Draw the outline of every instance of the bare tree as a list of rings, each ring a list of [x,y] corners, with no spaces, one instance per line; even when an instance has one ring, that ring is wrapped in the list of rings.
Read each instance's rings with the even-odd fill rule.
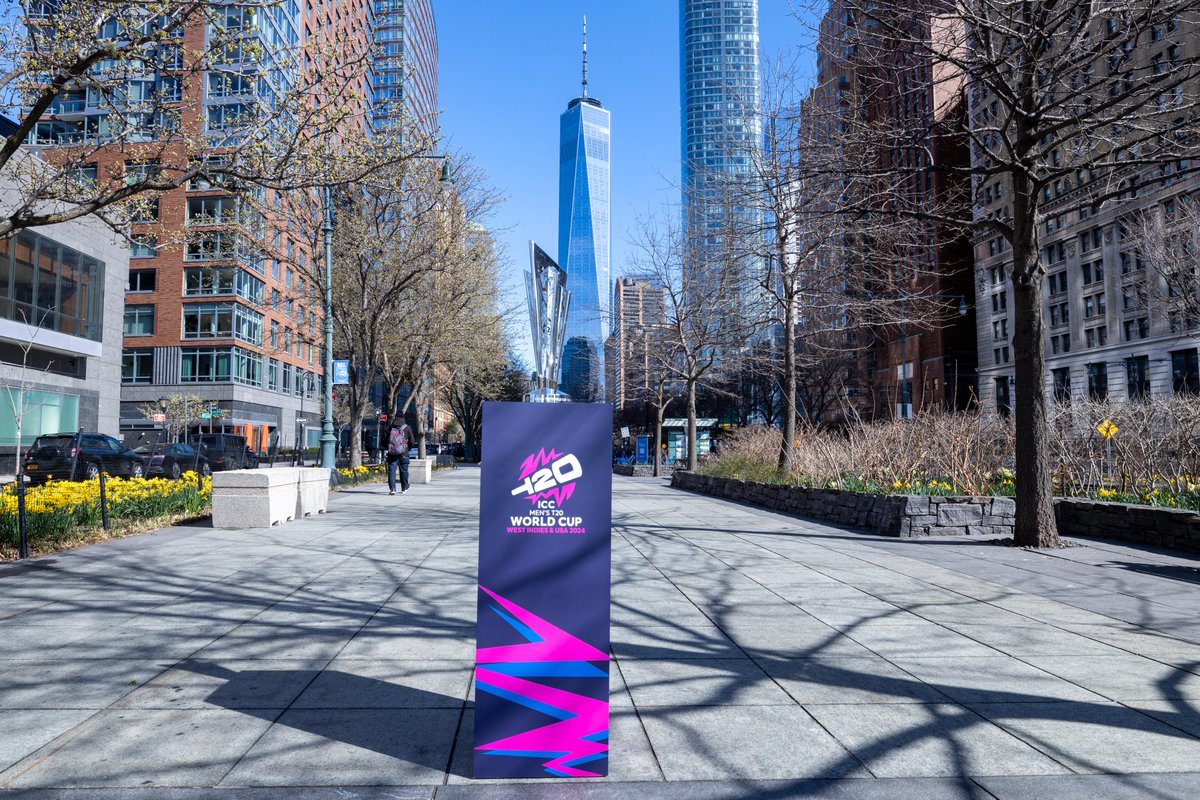
[[[25,423],[28,413],[38,405],[31,400],[31,392],[38,382],[32,375],[44,377],[48,374],[53,364],[48,364],[41,370],[31,375],[30,357],[35,348],[37,335],[41,328],[42,317],[35,319],[36,324],[29,324],[21,311],[22,321],[27,324],[30,335],[25,341],[17,343],[22,357],[19,364],[3,364],[0,373],[4,375],[0,385],[4,393],[5,400],[14,421],[15,437],[15,467],[14,471],[18,481],[23,480],[24,470],[24,462],[21,449]]]
[[[1184,195],[1134,215],[1123,223],[1131,246],[1130,257],[1136,258],[1141,266],[1150,265],[1150,274],[1141,282],[1125,288],[1130,303],[1145,309],[1153,302],[1158,313],[1167,320],[1172,331],[1180,334],[1194,331],[1200,323],[1200,201]]]
[[[855,176],[894,187],[892,192],[872,192],[860,210],[912,219],[969,225],[978,238],[1000,237],[1011,252],[1013,351],[1016,385],[1016,543],[1025,546],[1055,546],[1058,542],[1052,502],[1052,467],[1048,443],[1042,284],[1046,264],[1039,257],[1043,238],[1071,214],[1101,212],[1138,191],[1137,183],[1161,179],[1167,171],[1194,157],[1198,61],[1194,42],[1199,8],[1195,0],[1044,0],[1036,3],[1007,0],[835,0],[823,22],[822,57],[835,64],[863,100],[843,110],[836,133],[844,141],[886,141],[896,157],[872,165]],[[912,95],[897,88],[914,86],[939,98],[966,91],[969,117],[964,131],[972,145],[969,164],[933,165],[930,153],[942,135],[919,118],[894,111]],[[913,179],[941,172],[969,176],[974,193],[971,217],[940,220],[936,213],[893,202]]]
[[[490,233],[479,224],[467,228],[464,235],[448,238],[437,257],[438,268],[423,276],[418,285],[397,307],[394,322],[384,335],[381,357],[381,374],[385,387],[385,406],[393,409],[401,387],[410,387],[409,395],[399,413],[404,414],[416,403],[428,403],[438,395],[438,383],[444,384],[454,371],[455,361],[465,356],[477,345],[479,317],[475,310],[498,307],[498,249]],[[417,444],[420,457],[425,457],[425,428],[420,424],[417,431]]]
[[[8,59],[0,76],[0,106],[22,109],[18,127],[0,142],[0,169],[16,180],[20,196],[0,220],[0,234],[95,215],[121,233],[140,204],[198,178],[234,191],[256,187],[287,190],[351,183],[407,156],[424,143],[371,137],[362,116],[368,99],[363,90],[372,59],[368,38],[330,26],[301,41],[302,32],[283,25],[272,42],[273,17],[288,10],[283,0],[0,0],[0,50]],[[13,158],[24,145],[44,155],[40,164]],[[205,105],[205,96],[231,101]]]
[[[193,393],[171,394],[165,398],[166,402],[162,407],[157,403],[147,403],[137,408],[145,419],[150,419],[159,414],[163,414],[166,420],[162,423],[164,434],[164,443],[179,441],[193,424],[198,424],[203,413],[209,411],[210,404],[203,396]]]
[[[368,408],[371,388],[379,376],[384,342],[409,302],[418,302],[423,279],[431,273],[444,269],[440,257],[448,243],[465,236],[464,216],[470,208],[457,198],[471,195],[470,171],[462,170],[461,192],[455,194],[440,178],[442,170],[437,160],[411,157],[375,171],[368,179],[333,192],[333,262],[331,278],[335,352],[351,360],[350,383],[342,388],[350,414],[350,429],[360,432]],[[324,201],[307,192],[290,194],[282,203],[297,235],[314,254],[323,252]],[[325,266],[323,257],[296,263],[310,309],[325,306]],[[361,436],[350,437],[350,465],[362,464]],[[315,335],[310,337],[310,344],[324,346]]]
[[[654,348],[655,370],[660,376],[669,376],[667,383],[679,383],[686,396],[688,468],[694,470],[697,465],[697,395],[701,386],[718,386],[720,376],[736,363],[733,357],[758,328],[755,304],[745,302],[746,254],[731,246],[713,247],[711,241],[701,241],[687,234],[678,214],[669,209],[659,219],[642,219],[634,245],[636,249],[633,259],[637,272],[653,276],[664,292],[665,312],[658,345]],[[725,237],[728,246],[733,240]]]

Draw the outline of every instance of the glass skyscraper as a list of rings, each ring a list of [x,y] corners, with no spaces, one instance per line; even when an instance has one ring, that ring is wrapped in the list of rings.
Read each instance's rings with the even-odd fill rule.
[[[416,124],[430,134],[435,133],[438,126],[438,44],[436,23],[431,0],[374,0],[375,15],[374,36],[378,54],[374,62],[373,123],[376,132],[384,132],[406,111],[411,114]]]
[[[758,0],[680,0],[680,15],[682,172],[686,229],[690,240],[699,247],[694,258],[710,263],[706,269],[719,268],[724,232],[730,221],[730,210],[720,202],[722,183],[750,172],[753,152],[761,146]],[[742,282],[748,292],[752,292],[753,276],[746,275]]]
[[[571,100],[561,117],[559,223],[559,262],[567,274],[567,285],[572,294],[563,358],[560,389],[578,402],[604,401],[604,345],[609,333],[608,305],[610,294],[610,153],[611,127],[610,114],[598,100],[587,95],[586,40],[582,96]]]

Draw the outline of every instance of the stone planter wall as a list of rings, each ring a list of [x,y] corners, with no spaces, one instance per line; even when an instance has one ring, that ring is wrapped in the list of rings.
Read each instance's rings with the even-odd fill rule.
[[[1011,498],[972,497],[937,497],[875,494],[841,490],[786,486],[699,475],[678,470],[672,477],[672,486],[686,490],[721,497],[795,515],[820,519],[838,524],[869,529],[884,535],[902,537],[1011,534],[1015,508]]]
[[[695,474],[678,470],[672,477],[673,487],[755,505],[768,509],[866,529],[888,536],[913,537],[944,535],[1012,535],[1016,504],[1012,498],[955,496],[951,497],[884,495],[848,491],[775,485]],[[1072,498],[1056,498],[1055,507],[1059,531],[1061,535],[1093,537],[1200,553],[1200,513]]]
[[[1081,499],[1058,499],[1055,506],[1059,532],[1064,535],[1096,537],[1132,543],[1165,547],[1200,554],[1200,512],[1103,502]]]
[[[627,477],[653,477],[653,465],[648,464],[624,465],[618,464],[613,467],[614,474]],[[662,477],[670,476],[674,471],[674,466],[671,464],[660,465],[660,473]]]

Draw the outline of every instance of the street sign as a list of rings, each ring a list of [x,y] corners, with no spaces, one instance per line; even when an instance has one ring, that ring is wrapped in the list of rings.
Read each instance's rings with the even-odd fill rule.
[[[212,416],[211,412],[204,412],[200,415],[202,419],[210,419],[213,417]]]
[[[1109,419],[1107,418],[1098,425],[1096,429],[1106,440],[1110,440],[1119,430],[1118,426]]]
[[[161,423],[166,421],[166,414],[159,413],[152,416],[152,421]]]
[[[350,364],[349,360],[333,360],[333,385],[350,385]]]
[[[378,415],[378,421],[381,422],[386,422],[388,418],[388,414],[382,414],[382,413]]]

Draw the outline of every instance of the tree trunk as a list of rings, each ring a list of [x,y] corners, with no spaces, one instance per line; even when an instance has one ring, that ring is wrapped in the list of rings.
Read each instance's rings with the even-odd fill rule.
[[[661,477],[662,449],[662,428],[666,410],[666,406],[668,401],[664,399],[665,392],[660,389],[658,400],[656,407],[656,423],[654,433],[654,449],[652,454],[653,462],[653,477]]]
[[[786,475],[790,475],[794,467],[794,446],[797,419],[796,400],[797,380],[795,354],[796,335],[795,330],[795,308],[791,292],[785,292],[785,302],[783,345],[783,362],[782,389],[783,393],[782,414],[783,418],[781,447],[779,455],[778,468]]]
[[[349,460],[349,467],[352,469],[362,465],[362,431],[365,412],[363,403],[351,403],[350,413]]]
[[[1057,547],[1059,543],[1053,505],[1052,465],[1047,437],[1047,400],[1044,381],[1045,367],[1045,343],[1035,210],[1028,181],[1019,174],[1014,174],[1013,259],[1014,315],[1013,345],[1015,374],[1015,475],[1016,509],[1014,542],[1017,546],[1038,547]]]
[[[697,442],[697,388],[695,380],[688,380],[687,385],[687,446],[688,450],[687,457],[687,470],[694,472],[698,465]]]

